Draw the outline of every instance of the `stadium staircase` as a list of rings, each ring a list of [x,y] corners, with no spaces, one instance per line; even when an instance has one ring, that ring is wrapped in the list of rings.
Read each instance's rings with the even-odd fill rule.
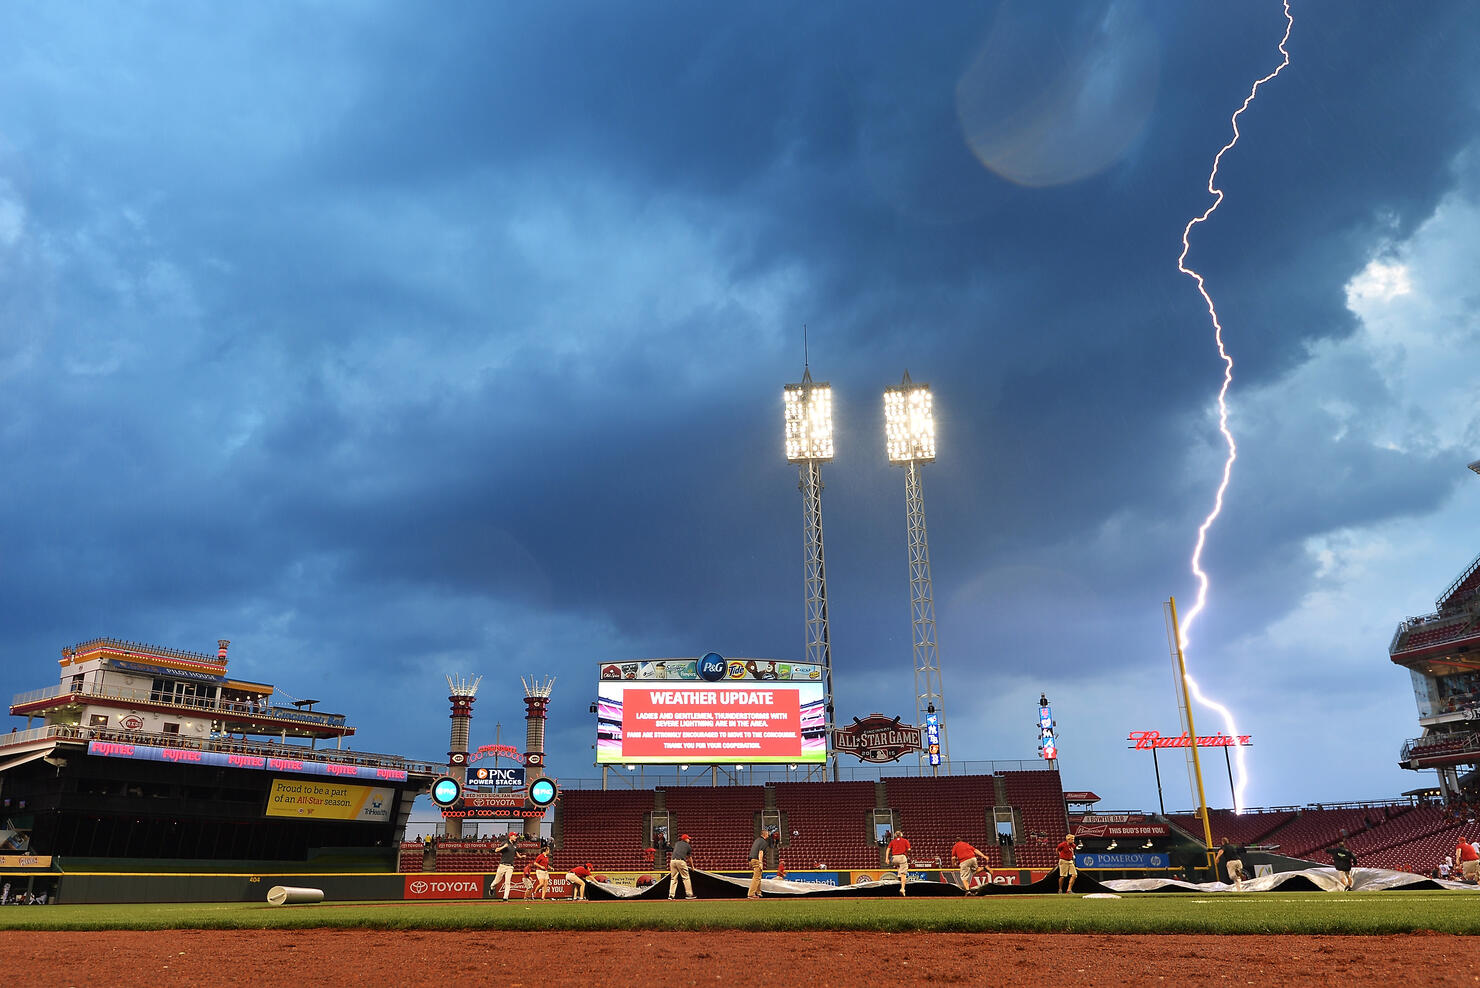
[[[1007,801],[1015,810],[1020,821],[1017,832],[1020,836],[1014,847],[1017,866],[1023,868],[1052,868],[1057,862],[1057,845],[1068,831],[1067,811],[1058,772],[1053,770],[1026,770],[998,772]],[[995,847],[995,831],[991,839]]]

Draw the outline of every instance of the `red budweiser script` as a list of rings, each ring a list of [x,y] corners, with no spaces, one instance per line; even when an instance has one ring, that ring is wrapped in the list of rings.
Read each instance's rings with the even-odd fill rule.
[[[1188,733],[1184,732],[1178,737],[1165,737],[1154,731],[1134,731],[1129,733],[1128,740],[1133,741],[1135,749],[1142,750],[1191,747],[1191,743]],[[1231,736],[1220,732],[1216,735],[1198,737],[1196,741],[1198,747],[1216,747],[1247,746],[1252,744],[1251,735]]]

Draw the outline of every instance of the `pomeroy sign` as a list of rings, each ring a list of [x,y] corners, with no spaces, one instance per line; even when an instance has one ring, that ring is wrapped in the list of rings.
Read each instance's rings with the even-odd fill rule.
[[[851,726],[833,730],[834,751],[851,754],[863,761],[877,763],[893,761],[911,752],[923,750],[920,728],[900,723],[900,717],[890,718],[878,712],[861,719],[855,717]]]

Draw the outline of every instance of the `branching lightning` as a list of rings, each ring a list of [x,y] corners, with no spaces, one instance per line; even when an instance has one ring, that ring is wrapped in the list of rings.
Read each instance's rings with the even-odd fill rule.
[[[1212,509],[1198,529],[1190,566],[1199,583],[1195,605],[1185,614],[1182,624],[1184,654],[1191,627],[1206,605],[1210,581],[1200,562],[1209,529],[1221,513],[1234,462],[1237,457],[1237,446],[1228,425],[1227,394],[1232,382],[1234,362],[1225,345],[1222,325],[1202,275],[1185,265],[1190,248],[1190,235],[1194,227],[1206,221],[1224,200],[1224,192],[1216,186],[1218,172],[1223,156],[1237,144],[1240,136],[1238,120],[1254,101],[1261,86],[1273,80],[1290,62],[1287,44],[1294,25],[1289,0],[1282,0],[1287,24],[1278,48],[1284,59],[1273,71],[1254,82],[1242,105],[1231,117],[1232,137],[1215,156],[1207,183],[1208,192],[1215,198],[1204,212],[1187,223],[1182,236],[1182,251],[1178,259],[1178,271],[1193,278],[1210,314],[1218,353],[1224,364],[1223,381],[1217,397],[1219,429],[1227,445],[1227,455]],[[1227,707],[1204,696],[1195,680],[1189,674],[1187,681],[1194,700],[1220,714],[1229,735],[1239,735],[1232,713]],[[1237,767],[1235,802],[1240,809],[1246,806],[1244,795],[1249,780],[1243,746],[1234,748]]]

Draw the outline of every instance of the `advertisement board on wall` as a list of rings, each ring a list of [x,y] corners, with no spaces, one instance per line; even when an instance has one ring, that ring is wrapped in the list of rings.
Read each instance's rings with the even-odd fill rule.
[[[407,780],[407,770],[328,762],[323,762],[188,748],[160,747],[147,745],[94,740],[89,742],[88,755],[99,757],[122,758],[292,773],[308,775],[403,782]]]
[[[1120,853],[1101,852],[1075,855],[1076,866],[1081,869],[1102,870],[1170,869],[1170,854],[1157,852],[1141,853]]]
[[[483,899],[483,875],[431,875],[425,876],[409,875],[405,877],[404,898],[413,900],[434,899]]]
[[[370,822],[389,822],[394,793],[392,789],[305,780],[275,778],[272,782],[264,815],[270,817],[293,817]]]
[[[771,661],[762,673],[774,678],[756,679],[750,667],[760,660],[730,660],[707,656],[709,675],[693,682],[603,678],[598,685],[597,763],[798,763],[821,764],[826,760],[824,686],[820,681],[781,679],[780,671],[791,677],[797,667]]]
[[[507,767],[481,765],[467,768],[465,783],[466,788],[481,789],[512,788],[523,789],[526,784],[526,771],[523,766]]]

